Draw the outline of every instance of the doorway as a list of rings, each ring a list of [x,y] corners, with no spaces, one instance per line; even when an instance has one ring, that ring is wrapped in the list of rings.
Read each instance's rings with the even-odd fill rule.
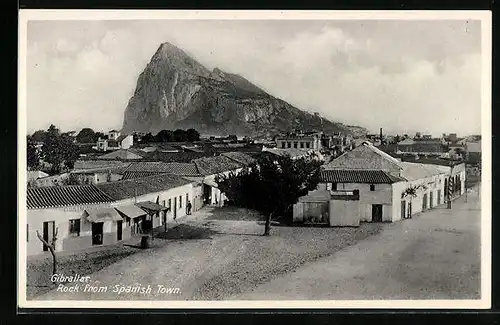
[[[378,204],[374,204],[373,206],[372,204],[372,222],[382,222],[382,205]]]
[[[212,192],[211,187],[205,184],[203,186],[203,195],[204,203],[208,205],[212,204],[211,203],[211,194]]]
[[[440,205],[441,203],[441,190],[438,190],[437,193],[437,205]]]
[[[423,195],[422,206],[422,211],[425,211],[427,208],[427,200],[428,202],[427,194],[425,194]]]
[[[429,206],[431,210],[433,207],[433,193],[431,190],[430,195],[430,199]]]
[[[50,245],[52,241],[54,236],[55,230],[55,222],[53,221],[49,221],[47,222],[43,222],[43,239],[49,243]],[[43,244],[43,251],[47,251],[49,250],[47,245]]]
[[[117,221],[117,240],[120,241],[122,240],[122,233],[123,227],[122,229],[123,221]]]
[[[402,200],[404,201],[401,201],[401,219],[403,219],[407,218],[406,213],[406,201]]]
[[[92,223],[92,245],[102,245],[103,243],[103,223],[101,222],[99,223]]]
[[[176,219],[177,215],[177,197],[174,197],[173,212],[173,219]]]

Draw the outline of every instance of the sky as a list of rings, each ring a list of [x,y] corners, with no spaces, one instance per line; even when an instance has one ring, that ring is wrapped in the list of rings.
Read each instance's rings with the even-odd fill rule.
[[[365,127],[376,133],[381,127],[388,133],[427,133],[438,135],[442,133],[479,134],[481,130],[481,21],[324,20],[188,20],[56,21],[28,21],[27,38],[27,127],[29,133],[54,124],[64,131],[79,130],[85,126],[104,131],[122,127],[124,110],[135,89],[138,77],[161,43],[169,42],[179,47],[209,69],[219,68],[227,72],[239,74],[274,95],[305,111],[316,112],[331,120]]]

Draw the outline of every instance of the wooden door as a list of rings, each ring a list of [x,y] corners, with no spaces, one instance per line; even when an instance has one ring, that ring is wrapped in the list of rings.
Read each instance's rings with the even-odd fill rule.
[[[372,204],[372,222],[382,222],[382,205],[378,204],[374,204],[373,206]]]
[[[92,223],[92,245],[102,245],[103,243],[103,224],[102,222],[100,223]]]
[[[55,231],[55,222],[53,221],[49,221],[47,222],[43,222],[43,239],[49,243],[50,245],[52,241]],[[48,251],[48,249],[47,245],[43,244],[43,251]]]
[[[174,197],[173,212],[173,219],[176,219],[177,215],[177,197]]]
[[[427,208],[427,203],[428,197],[427,199],[427,194],[425,194],[423,195],[422,206],[422,211],[425,211]]]
[[[437,205],[440,205],[441,203],[441,190],[438,190],[437,193]]]
[[[401,201],[401,219],[405,219],[407,217],[406,214],[406,201],[402,200],[404,201]]]
[[[433,206],[433,193],[431,190],[430,195],[430,199],[429,206],[432,210]]]
[[[122,240],[122,233],[123,227],[122,229],[123,221],[117,221],[117,240],[120,241]]]

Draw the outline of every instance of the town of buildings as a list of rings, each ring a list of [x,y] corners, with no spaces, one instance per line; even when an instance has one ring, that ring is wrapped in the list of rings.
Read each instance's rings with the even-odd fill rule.
[[[316,190],[301,198],[293,209],[293,220],[300,223],[323,223],[333,226],[357,226],[361,222],[391,222],[401,220],[443,204],[464,193],[466,185],[466,168],[477,165],[481,156],[480,137],[458,138],[454,134],[437,139],[417,133],[412,140],[408,136],[397,139],[380,134],[357,138],[342,134],[326,134],[322,132],[296,132],[283,134],[272,139],[254,139],[231,136],[218,138],[213,136],[193,142],[147,143],[133,142],[142,134],[124,134],[112,129],[104,139],[99,138],[92,153],[82,154],[73,169],[62,174],[50,176],[40,171],[28,171],[27,208],[27,251],[29,255],[41,254],[48,249],[36,236],[37,231],[49,242],[57,231],[56,251],[76,250],[88,247],[114,244],[165,225],[186,215],[189,201],[192,213],[206,206],[222,206],[226,199],[215,181],[216,175],[238,172],[255,161],[255,156],[260,154],[283,155],[299,158],[313,153],[324,162],[321,172],[321,182]],[[406,195],[412,187],[416,189],[414,195]]]

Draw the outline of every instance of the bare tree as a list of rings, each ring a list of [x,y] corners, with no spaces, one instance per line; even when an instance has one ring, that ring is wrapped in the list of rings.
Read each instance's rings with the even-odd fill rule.
[[[57,273],[56,271],[57,267],[57,261],[55,251],[55,247],[57,239],[58,229],[58,227],[56,227],[52,238],[51,243],[49,243],[40,235],[38,229],[36,232],[37,236],[42,243],[47,246],[52,256],[53,262],[53,268],[52,273],[53,275]]]

